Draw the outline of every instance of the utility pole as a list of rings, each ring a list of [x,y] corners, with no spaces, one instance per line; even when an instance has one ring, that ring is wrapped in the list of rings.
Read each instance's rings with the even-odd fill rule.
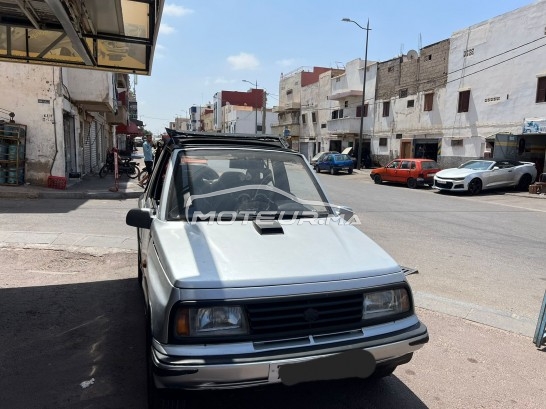
[[[366,82],[367,64],[368,42],[368,35],[370,30],[369,25],[369,19],[368,19],[366,27],[363,27],[355,21],[348,18],[343,18],[342,21],[347,22],[351,22],[358,26],[361,29],[366,31],[365,51],[365,55],[363,76],[362,97],[362,101],[360,121],[359,140],[357,164],[357,169],[361,169],[362,154],[363,132],[363,126],[365,107],[365,98]]]
[[[262,134],[265,134],[266,132],[266,112],[267,94],[264,89],[263,91],[263,95],[262,112]]]

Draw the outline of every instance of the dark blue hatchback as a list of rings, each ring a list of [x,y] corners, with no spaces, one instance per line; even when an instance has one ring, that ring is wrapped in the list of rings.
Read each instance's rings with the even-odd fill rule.
[[[349,155],[343,154],[329,154],[319,159],[314,167],[317,173],[319,173],[324,170],[329,171],[330,174],[335,174],[339,171],[347,171],[350,175],[353,171],[354,164],[352,159]]]

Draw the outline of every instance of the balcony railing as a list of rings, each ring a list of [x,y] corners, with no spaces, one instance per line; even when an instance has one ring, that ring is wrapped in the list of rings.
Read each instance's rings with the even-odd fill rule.
[[[343,118],[332,120],[327,121],[327,129],[329,133],[336,134],[358,134],[360,130],[360,118],[351,117],[353,118]]]
[[[93,112],[111,112],[114,108],[114,86],[112,80],[113,73],[72,68],[67,70],[67,76],[65,84],[69,91],[71,97],[74,102],[80,105],[86,110]]]
[[[120,107],[118,104],[117,112],[116,114],[112,113],[107,113],[106,115],[106,119],[109,124],[114,125],[125,125],[127,124],[128,116],[128,112],[126,107],[122,105]]]
[[[286,103],[281,106],[274,106],[272,110],[274,111],[272,112],[280,112],[295,111],[299,111],[301,108],[301,103],[297,102],[289,102],[291,103]]]
[[[299,136],[300,134],[300,128],[299,124],[297,125],[288,125],[272,124],[271,127],[271,133],[275,135],[285,135],[285,129],[288,129],[289,135],[290,136]]]
[[[342,100],[351,97],[362,97],[362,89],[358,90],[339,90],[333,91],[331,95],[329,97],[330,100]]]

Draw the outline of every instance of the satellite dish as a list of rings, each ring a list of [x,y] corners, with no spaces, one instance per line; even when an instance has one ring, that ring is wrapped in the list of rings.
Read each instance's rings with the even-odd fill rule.
[[[411,60],[417,59],[418,55],[417,51],[413,50],[409,50],[407,53],[407,57],[410,61]]]

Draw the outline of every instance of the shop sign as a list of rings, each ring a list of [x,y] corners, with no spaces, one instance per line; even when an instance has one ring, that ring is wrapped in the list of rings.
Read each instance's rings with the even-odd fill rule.
[[[526,118],[524,121],[522,134],[530,133],[546,133],[546,118]]]

